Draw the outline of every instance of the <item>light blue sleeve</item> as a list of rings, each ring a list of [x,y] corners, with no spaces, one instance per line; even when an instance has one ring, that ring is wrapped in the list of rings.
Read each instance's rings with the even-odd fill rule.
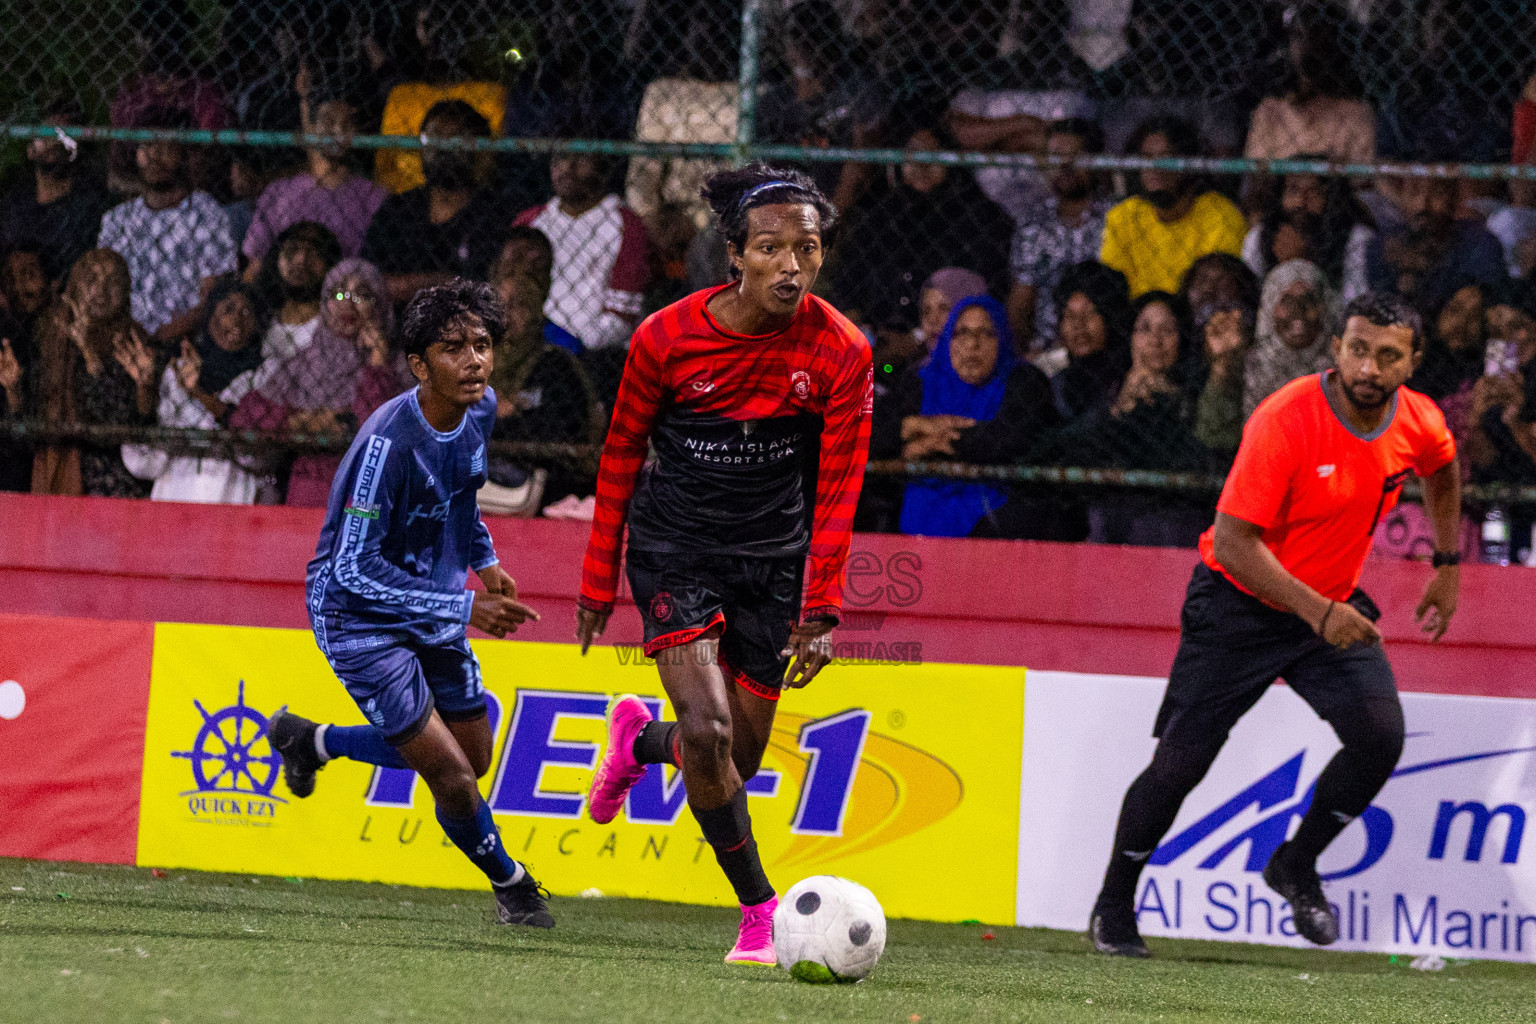
[[[477,506],[471,544],[471,569],[478,571],[499,562],[492,539]],[[497,399],[494,390],[487,387],[484,398],[469,412],[475,419],[475,425],[479,430],[483,443],[488,445],[495,424]],[[482,467],[488,459],[486,448],[482,446],[479,453]]]
[[[366,600],[415,613],[434,620],[468,622],[472,600],[469,590],[440,588],[391,564],[382,556],[381,545],[402,479],[389,457],[393,441],[380,433],[368,436],[349,473],[348,500],[342,510],[333,557],[334,580],[340,586]]]
[[[471,568],[477,572],[499,562],[492,539],[477,507],[475,513],[474,533],[471,544]]]

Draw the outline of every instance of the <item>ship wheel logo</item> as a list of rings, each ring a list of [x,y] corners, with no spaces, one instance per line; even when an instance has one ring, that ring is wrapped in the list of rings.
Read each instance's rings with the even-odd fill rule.
[[[181,795],[197,793],[227,793],[257,796],[285,803],[283,799],[272,794],[281,764],[281,757],[272,747],[266,733],[269,718],[244,702],[245,683],[240,680],[236,703],[210,714],[199,700],[192,701],[204,720],[189,751],[174,751],[171,756],[190,760],[195,787]]]

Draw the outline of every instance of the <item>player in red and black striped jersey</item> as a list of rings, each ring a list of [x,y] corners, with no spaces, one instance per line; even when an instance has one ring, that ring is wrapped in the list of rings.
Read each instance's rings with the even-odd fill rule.
[[[648,317],[633,337],[598,476],[596,515],[584,563],[577,633],[583,652],[603,632],[615,598],[625,524],[629,529],[627,575],[645,626],[645,654],[654,657],[679,720],[660,723],[636,697],[620,697],[609,711],[609,741],[589,795],[589,812],[600,824],[612,820],[649,762],[679,765],[692,809],[743,907],[741,932],[727,962],[774,963],[770,923],[777,902],[752,840],[744,783],[756,773],[770,734],[780,687],[806,685],[830,658],[829,631],[839,622],[842,575],[867,454],[872,406],[871,349],[861,333],[829,304],[809,294],[823,260],[823,235],[835,211],[805,175],[757,166],[713,175],[703,193],[721,220],[735,280],[693,295]]]

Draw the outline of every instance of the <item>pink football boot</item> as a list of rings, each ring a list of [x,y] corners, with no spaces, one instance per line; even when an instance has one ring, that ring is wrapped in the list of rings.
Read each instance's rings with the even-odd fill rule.
[[[646,705],[634,695],[622,695],[610,707],[607,718],[607,743],[605,752],[595,774],[588,793],[588,810],[593,822],[606,824],[612,821],[623,806],[628,792],[643,775],[646,766],[636,761],[633,752],[634,742],[643,726],[653,719]]]
[[[737,943],[725,958],[725,963],[749,964],[773,966],[777,963],[773,941],[773,920],[778,901],[776,896],[763,903],[752,906],[741,905],[742,919]]]

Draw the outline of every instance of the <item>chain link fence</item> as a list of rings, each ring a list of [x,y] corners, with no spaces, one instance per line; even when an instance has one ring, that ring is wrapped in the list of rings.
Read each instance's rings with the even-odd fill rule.
[[[1189,545],[1204,526],[1249,412],[1288,380],[1324,369],[1344,304],[1369,289],[1403,293],[1425,314],[1427,354],[1413,385],[1441,403],[1461,444],[1478,519],[1491,507],[1521,539],[1536,512],[1536,220],[1536,11],[1528,0],[684,0],[138,0],[62,6],[0,0],[0,174],[7,189],[0,203],[0,488],[188,500],[321,504],[348,437],[373,408],[413,383],[395,347],[394,318],[414,291],[455,274],[491,282],[511,313],[492,382],[501,400],[485,507],[508,514],[583,514],[631,330],[650,311],[729,278],[724,244],[697,191],[712,170],[755,158],[804,169],[842,211],[817,289],[865,330],[875,348],[878,399],[861,529]],[[985,353],[968,401],[947,409],[923,390],[934,366],[956,365],[955,339]],[[1378,545],[1400,555],[1428,551],[1429,527],[1411,504],[1382,526]]]

